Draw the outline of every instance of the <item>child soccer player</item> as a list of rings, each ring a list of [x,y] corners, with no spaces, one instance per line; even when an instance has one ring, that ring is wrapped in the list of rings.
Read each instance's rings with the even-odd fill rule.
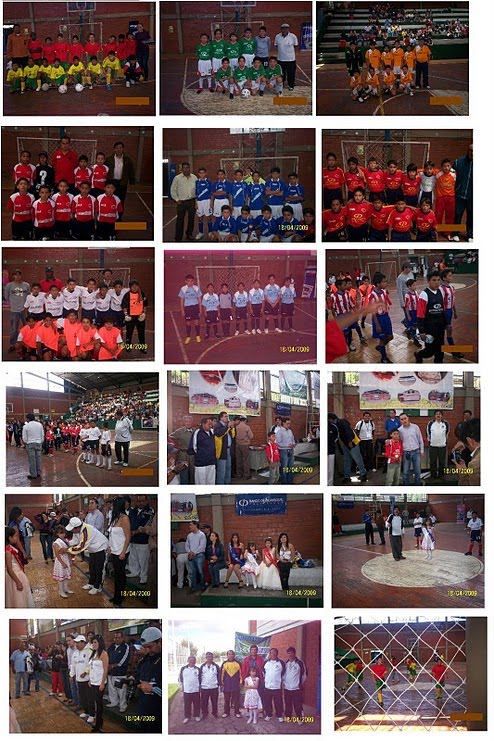
[[[105,459],[106,461],[106,469],[111,470],[112,466],[112,462],[111,455],[112,457],[111,444],[111,432],[109,429],[109,425],[105,422],[102,426],[102,432],[100,440],[101,463],[97,462],[97,466],[99,465],[103,468],[105,468]]]
[[[387,220],[391,211],[393,210],[393,206],[384,206],[381,196],[371,194],[371,203],[369,227],[367,242],[384,242],[388,240],[388,229]]]
[[[294,218],[292,205],[285,205],[282,210],[282,217],[277,220],[277,224],[278,230],[276,235],[274,241],[286,242],[301,241],[300,233],[298,229],[299,225],[299,221]]]
[[[316,229],[315,224],[315,210],[311,207],[307,207],[303,209],[303,219],[302,223],[304,228],[301,234],[303,242],[315,242]]]
[[[11,228],[13,241],[30,240],[33,228],[33,211],[32,206],[35,200],[34,196],[29,191],[29,181],[25,178],[20,178],[17,183],[17,191],[10,196],[7,202],[7,208],[12,214]]]
[[[275,275],[271,273],[268,277],[268,283],[264,289],[264,294],[265,334],[269,334],[269,317],[273,317],[274,332],[282,333],[278,326],[279,306],[281,299],[281,291],[279,286],[275,282]]]
[[[447,224],[454,224],[455,218],[455,199],[456,173],[452,168],[451,160],[447,158],[442,160],[440,170],[436,175],[436,191],[435,212],[438,224],[446,223]],[[445,235],[449,241],[460,241],[457,235],[453,236],[451,232],[445,232]]]
[[[119,77],[121,72],[121,64],[119,59],[117,58],[114,50],[109,50],[107,55],[102,62],[102,67],[106,82],[106,90],[111,91],[111,83],[116,81]]]
[[[53,201],[50,197],[50,189],[46,186],[42,186],[39,191],[39,198],[32,203],[34,229],[35,239],[43,241],[51,240],[54,236],[55,220],[55,205]]]
[[[377,49],[375,40],[371,40],[369,45],[369,49],[365,53],[364,59],[369,69],[371,67],[377,70],[381,67],[381,52]]]
[[[365,195],[363,187],[357,187],[353,194],[353,199],[348,202],[346,208],[347,225],[348,241],[357,242],[363,242],[367,240],[368,232],[368,222],[370,218],[372,207],[370,203],[365,200]]]
[[[266,88],[269,90],[275,90],[278,97],[283,97],[283,75],[281,67],[278,62],[276,57],[273,56],[269,58],[268,65],[265,69],[265,76]]]
[[[244,205],[241,209],[241,213],[236,220],[236,225],[237,235],[240,242],[247,242],[258,241],[254,225],[254,221],[251,217],[250,208],[248,205]]]
[[[124,344],[120,329],[114,325],[113,317],[107,314],[104,323],[98,330],[100,345],[98,356],[98,361],[105,360],[117,361],[124,348]]]
[[[291,206],[293,210],[293,214],[300,224],[303,218],[303,203],[305,195],[304,187],[299,182],[298,177],[298,173],[292,171],[288,176],[288,183],[285,187],[284,195],[285,205]]]
[[[420,201],[419,209],[414,212],[413,220],[416,225],[417,231],[416,241],[423,242],[437,242],[437,220],[435,215],[431,208],[431,202],[425,198]]]
[[[81,324],[76,336],[77,356],[79,360],[92,360],[98,357],[99,347],[100,347],[98,330],[96,328],[88,317],[82,317]],[[83,436],[81,430],[81,442]],[[83,455],[85,450],[84,445],[83,446]]]
[[[281,313],[281,331],[284,331],[285,321],[286,320],[288,324],[288,329],[292,332],[296,332],[293,326],[294,304],[296,296],[296,292],[294,287],[291,283],[291,277],[287,276],[284,280],[284,284],[281,288],[281,301],[280,305]]]
[[[123,75],[126,81],[126,87],[128,88],[136,84],[144,79],[143,71],[137,61],[137,58],[135,54],[129,56],[122,69]],[[214,93],[214,87],[210,90]]]
[[[33,184],[35,172],[35,167],[31,162],[31,152],[27,150],[23,150],[21,153],[20,160],[13,168],[13,173],[14,191],[16,190],[19,179],[25,178],[28,182],[30,191],[33,192]]]
[[[88,35],[86,43],[84,44],[84,48],[86,59],[90,59],[97,56],[101,49],[98,43],[94,34],[90,33]]]
[[[48,362],[60,357],[59,352],[60,338],[56,323],[51,315],[46,313],[43,322],[37,324],[36,339],[37,352],[39,360]]]
[[[422,534],[423,519],[418,512],[415,512],[415,516],[413,521],[414,531],[414,537],[416,541],[415,549],[420,549],[421,539],[422,541],[423,532]]]
[[[252,29],[249,27],[247,27],[244,32],[243,36],[240,40],[240,53],[244,56],[247,67],[251,69],[255,55],[256,49],[256,41],[252,33]]]
[[[31,293],[27,296],[23,307],[26,309],[26,315],[32,315],[37,321],[41,321],[43,319],[45,307],[45,297],[43,293],[41,293],[41,286],[38,282],[32,284],[31,289]]]
[[[238,41],[238,37],[236,33],[232,32],[229,36],[229,40],[225,44],[225,56],[228,57],[230,66],[233,71],[238,65],[238,60],[241,54],[240,42]]]
[[[249,205],[251,218],[254,220],[261,216],[265,193],[265,183],[261,181],[259,171],[256,170],[252,172],[252,182],[248,183],[247,194],[247,204]]]
[[[253,62],[252,67],[249,68],[250,78],[250,90],[252,95],[257,95],[258,93],[260,97],[264,97],[264,91],[266,86],[265,77],[265,70],[259,57],[255,56]]]
[[[472,511],[472,516],[465,527],[469,531],[470,539],[470,543],[469,550],[463,555],[472,556],[475,544],[476,542],[478,545],[478,555],[480,559],[483,554],[482,534],[483,530],[483,523],[476,511]]]
[[[421,182],[417,170],[417,166],[412,163],[408,164],[406,174],[402,173],[402,189],[406,204],[408,206],[416,208],[418,205],[418,196]]]
[[[329,301],[329,306],[334,318],[352,314],[352,304],[350,295],[346,290],[347,278],[338,278],[335,282],[336,291],[332,292]],[[344,337],[346,341],[348,349],[351,353],[357,349],[352,342],[352,329],[347,325],[343,330]]]
[[[84,65],[78,56],[75,56],[68,70],[67,77],[67,84],[72,83],[75,85],[84,83],[84,78],[85,70]]]
[[[368,168],[360,168],[364,175],[366,185],[369,191],[371,202],[374,197],[379,197],[384,204],[385,198],[385,175],[383,170],[379,168],[376,158],[371,157],[368,162]]]
[[[261,318],[264,306],[264,292],[261,287],[260,281],[256,278],[253,283],[253,287],[249,291],[249,300],[251,316],[251,331],[252,335],[256,334],[261,334]]]
[[[387,221],[388,227],[388,240],[394,242],[407,242],[411,241],[411,230],[413,222],[414,210],[406,205],[405,199],[402,195],[396,202],[394,207],[389,214]]]
[[[230,193],[231,198],[232,214],[235,219],[241,215],[242,208],[246,204],[248,191],[248,185],[243,179],[243,171],[240,169],[236,169],[234,173],[234,179],[231,184]]]
[[[361,72],[355,71],[349,76],[349,85],[352,99],[355,101],[363,102],[364,86]]]
[[[209,36],[205,33],[200,34],[200,42],[196,48],[196,56],[198,60],[198,69],[197,73],[198,77],[198,88],[196,92],[198,94],[202,93],[205,79],[207,80],[207,87],[214,93],[214,89],[211,84],[212,67],[212,63],[211,59],[212,55],[212,50],[209,41]]]
[[[452,322],[458,318],[455,302],[455,289],[453,285],[453,279],[454,277],[452,271],[448,269],[443,269],[440,274],[441,280],[441,290],[444,296],[444,304],[446,323],[446,340],[449,345],[454,346],[453,331]],[[452,353],[453,357],[459,358],[463,358],[465,354],[461,353]]]
[[[365,195],[365,178],[364,171],[359,166],[358,159],[355,157],[350,157],[347,161],[347,169],[344,174],[347,196],[347,200],[352,199],[356,190],[359,188],[363,189]]]
[[[223,206],[230,206],[229,198],[231,190],[231,183],[226,178],[225,171],[221,169],[217,171],[217,180],[212,184],[211,199],[211,205],[213,213],[213,216],[217,218],[221,216]]]
[[[236,327],[235,336],[240,335],[240,324],[242,321],[245,334],[250,335],[250,332],[248,328],[247,317],[248,306],[249,298],[248,294],[245,290],[245,286],[243,282],[239,282],[237,285],[237,290],[233,297],[233,304],[235,307],[235,313]]]
[[[322,174],[323,190],[323,208],[327,209],[331,208],[332,200],[337,199],[343,204],[343,187],[345,184],[345,178],[343,169],[337,166],[337,161],[336,154],[329,152],[326,156],[326,166],[323,170]]]
[[[90,186],[90,182],[82,182],[80,185],[80,193],[73,198],[72,205],[72,212],[74,216],[73,229],[72,227],[73,237],[81,241],[86,240],[94,240],[94,222],[97,211],[97,202],[95,198],[89,194]]]
[[[200,312],[202,297],[202,293],[199,287],[195,285],[193,275],[187,274],[185,277],[185,283],[181,288],[178,295],[180,302],[180,310],[186,324],[186,336],[184,344],[189,344],[191,341],[191,333],[192,323],[194,323],[196,340],[197,344],[201,342],[200,331]]]
[[[137,43],[134,36],[132,32],[128,31],[126,35],[127,57],[128,60],[132,55],[136,56],[137,50]]]
[[[212,327],[216,339],[220,338],[218,331],[218,310],[220,305],[219,296],[215,293],[213,284],[209,283],[207,286],[206,292],[202,297],[202,307],[204,311],[206,327],[205,339],[209,339]]]
[[[51,66],[50,79],[50,86],[58,89],[62,85],[66,84],[67,77],[67,73],[62,64],[60,59],[57,56]]]
[[[260,242],[270,242],[274,241],[278,231],[278,226],[277,219],[273,218],[271,206],[265,205],[262,209],[262,215],[256,219],[255,224],[257,234]]]
[[[424,199],[429,200],[432,206],[434,203],[436,176],[438,171],[432,161],[426,161],[423,170],[419,174],[421,182],[419,198],[419,203]]]
[[[396,77],[394,73],[389,65],[387,65],[384,70],[382,76],[382,94],[388,94],[394,97],[396,94]]]
[[[403,65],[397,81],[398,91],[403,92],[413,97],[414,94],[412,89],[413,81],[413,76],[407,65]]]
[[[398,430],[393,430],[389,439],[385,439],[385,450],[384,450],[387,462],[386,480],[385,482],[386,486],[398,486],[400,483],[400,478],[403,455],[403,447]]]
[[[377,701],[382,710],[383,708],[383,689],[386,685],[385,679],[387,671],[387,667],[384,665],[382,656],[379,656],[375,664],[371,665],[370,669],[374,677],[375,684],[377,695]]]
[[[272,430],[268,435],[268,440],[265,449],[266,456],[269,467],[269,479],[268,484],[271,485],[278,483],[280,476],[280,454],[278,446],[276,442],[276,433]]]
[[[250,79],[250,72],[248,68],[244,57],[240,56],[238,59],[238,65],[233,70],[232,76],[230,80],[230,99],[234,99],[234,96],[239,96],[244,88],[249,89],[251,84]]]
[[[215,76],[222,65],[225,58],[225,43],[221,29],[217,28],[214,32],[213,37],[210,42],[212,69],[213,73]]]
[[[28,57],[27,65],[24,68],[23,73],[25,84],[25,90],[37,90],[37,82],[39,67],[39,65],[35,63],[32,57]]]
[[[127,40],[125,34],[121,33],[122,34],[118,34],[117,43],[115,48],[116,56],[119,60],[121,65],[122,66],[127,57],[128,53],[128,49]]]
[[[378,305],[377,313],[373,315],[372,319],[373,331],[373,338],[377,339],[378,343],[375,350],[381,354],[381,363],[388,364],[392,362],[388,357],[386,351],[386,346],[393,338],[393,332],[391,320],[389,314],[389,307],[392,303],[386,288],[387,284],[387,279],[385,275],[380,272],[376,272],[372,279],[374,287],[369,296],[368,303],[376,302]]]
[[[41,91],[43,84],[50,84],[51,80],[51,66],[45,56],[41,61],[38,71],[37,83],[36,92]]]
[[[324,241],[333,242],[347,241],[346,227],[347,223],[347,210],[345,206],[342,206],[342,201],[338,198],[333,198],[329,209],[324,210],[322,216]]]
[[[80,39],[77,35],[73,35],[67,51],[68,55],[68,60],[70,64],[74,64],[76,59],[79,61],[83,59],[85,53],[84,46],[80,43]]]
[[[53,317],[57,319],[62,317],[63,311],[64,298],[62,294],[59,290],[58,286],[52,285],[50,288],[49,293],[45,294],[45,311]]]
[[[109,168],[105,163],[105,153],[100,151],[96,156],[96,163],[91,167],[92,171],[91,186],[90,194],[96,198],[105,192],[105,187],[108,176]]]
[[[435,701],[441,701],[443,697],[443,689],[445,685],[446,673],[447,668],[444,664],[440,656],[437,661],[432,668],[431,671],[435,681]]]
[[[103,44],[103,57],[107,57],[110,51],[116,51],[117,41],[117,40],[116,36],[112,34],[113,35],[110,35],[107,42]]]
[[[209,240],[217,242],[233,242],[238,241],[236,230],[236,221],[232,216],[230,206],[224,205],[221,209],[221,216],[216,219],[213,224],[209,236]]]
[[[96,211],[96,239],[103,240],[116,241],[116,232],[115,225],[119,218],[123,212],[123,206],[120,198],[115,195],[115,186],[113,182],[107,182],[105,185],[105,192],[97,197],[96,202],[97,206]]]
[[[446,325],[446,317],[444,307],[444,296],[440,286],[441,280],[439,271],[432,270],[427,273],[428,286],[420,293],[417,311],[417,319],[418,327],[421,338],[425,344],[422,350],[415,353],[417,363],[423,363],[423,359],[434,356],[434,363],[443,364],[444,354],[442,350]]]
[[[398,168],[396,160],[390,159],[387,164],[387,168],[384,173],[385,185],[385,191],[386,201],[388,205],[395,205],[399,198],[403,198],[402,183],[403,172]]]
[[[342,687],[342,692],[344,692],[355,683],[356,675],[356,665],[355,661],[351,661],[345,665],[345,669],[347,673],[347,678],[345,683]]]
[[[405,323],[408,339],[413,340],[417,347],[422,347],[417,337],[417,318],[418,294],[416,290],[416,281],[413,277],[406,281],[407,290],[404,299]]]
[[[36,340],[37,328],[39,320],[33,315],[28,314],[26,318],[26,324],[20,328],[15,345],[15,351],[21,361],[37,361]]]
[[[195,240],[201,239],[204,235],[204,227],[206,223],[208,235],[210,229],[212,212],[211,205],[212,184],[206,173],[206,169],[203,167],[198,168],[198,176],[195,187],[196,193],[196,214],[198,219],[199,230]]]
[[[95,301],[96,314],[95,323],[98,329],[102,328],[106,321],[111,316],[110,307],[111,297],[108,293],[109,289],[106,283],[101,283],[99,286]]]
[[[266,180],[265,189],[265,193],[267,197],[267,203],[271,208],[272,216],[276,219],[282,217],[282,212],[284,201],[284,194],[285,184],[281,179],[281,169],[277,166],[273,166],[270,171],[270,177]]]
[[[349,295],[350,299],[350,303],[351,309],[354,312],[357,307],[360,308],[359,304],[361,300],[361,292],[356,290],[353,286],[353,282],[350,278],[346,277],[345,291]],[[365,339],[363,335],[357,318],[355,322],[348,327],[350,331],[355,330],[360,340],[361,344],[367,344],[367,340]]]
[[[54,52],[56,56],[60,61],[61,65],[66,72],[69,66],[67,62],[68,58],[68,45],[64,38],[63,34],[57,34],[57,40],[53,46]]]
[[[358,100],[361,104],[368,98],[372,96],[377,97],[379,93],[379,79],[375,69],[369,66],[362,93],[358,96]]]
[[[58,184],[58,192],[52,195],[52,201],[54,202],[55,236],[61,239],[70,239],[71,235],[72,209],[72,204],[74,197],[69,191],[68,181],[61,179]]]
[[[11,68],[7,72],[6,78],[6,82],[9,87],[9,93],[11,94],[17,92],[24,94],[25,90],[24,72],[22,68],[17,61],[13,61]]]
[[[219,297],[219,314],[222,325],[223,336],[230,336],[230,324],[233,318],[232,313],[232,307],[233,305],[232,296],[228,289],[228,285],[224,282],[221,286]]]
[[[92,55],[86,65],[85,76],[87,87],[92,90],[94,86],[104,79],[103,69],[100,63],[99,63],[96,55]]]
[[[89,319],[91,323],[95,323],[96,319],[96,300],[98,293],[96,286],[96,282],[94,278],[89,278],[87,282],[86,286],[77,286],[80,292],[81,298],[81,306],[82,310],[81,317]]]
[[[76,189],[79,194],[80,191],[80,186],[82,182],[91,182],[92,172],[88,165],[88,157],[85,155],[80,155],[78,162],[78,167],[75,168],[74,173],[75,180],[74,184]]]

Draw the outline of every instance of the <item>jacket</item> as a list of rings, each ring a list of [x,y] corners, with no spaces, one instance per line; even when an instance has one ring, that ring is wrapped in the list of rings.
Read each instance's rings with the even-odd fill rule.
[[[114,643],[109,646],[108,651],[108,663],[114,665],[108,672],[108,675],[113,676],[126,676],[128,667],[130,660],[130,646],[125,642],[121,644]]]
[[[138,530],[139,527],[145,527],[152,523],[155,513],[151,506],[149,504],[141,509],[132,507],[129,513],[131,531]],[[147,544],[149,539],[149,535],[145,533],[137,533],[132,535],[130,542],[136,544]]]
[[[215,450],[217,459],[226,459],[228,454],[228,450],[232,448],[233,440],[236,434],[236,427],[229,428],[222,423],[218,421],[213,428],[213,433],[215,437]]]
[[[212,431],[206,432],[201,426],[193,432],[191,437],[187,453],[194,456],[194,461],[195,467],[204,467],[212,465],[216,465],[216,452],[215,437]]]
[[[128,155],[124,154],[123,157],[123,165],[122,176],[120,180],[121,185],[134,184],[135,182],[135,174],[133,161]],[[114,156],[110,156],[105,159],[105,165],[109,168],[108,175],[108,180],[114,180]]]

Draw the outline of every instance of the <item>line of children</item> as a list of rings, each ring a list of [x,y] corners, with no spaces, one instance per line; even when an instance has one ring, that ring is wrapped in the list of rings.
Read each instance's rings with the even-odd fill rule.
[[[95,420],[85,420],[66,419],[62,420],[51,420],[45,424],[45,433],[44,446],[48,456],[52,457],[61,452],[75,456],[80,455],[83,463],[110,471],[112,467],[111,433],[108,422],[96,424]],[[65,576],[58,581],[70,578],[70,576]],[[60,548],[64,547],[60,543]]]

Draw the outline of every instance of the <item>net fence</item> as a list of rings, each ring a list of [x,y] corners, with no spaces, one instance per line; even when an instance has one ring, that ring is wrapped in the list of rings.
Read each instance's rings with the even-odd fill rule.
[[[258,34],[260,28],[266,24],[261,20],[243,21],[235,20],[226,21],[215,21],[211,22],[211,37],[213,37],[215,31],[218,29],[222,30],[224,40],[228,40],[231,33],[236,33],[239,38],[241,38],[246,28],[248,27],[252,29],[252,33],[254,37]]]
[[[39,137],[23,137],[17,137],[17,146],[19,160],[22,150],[29,150],[32,154],[33,158],[36,158],[39,152],[46,151],[50,163],[55,152],[59,147],[59,139],[55,138]],[[88,156],[90,166],[96,162],[97,140],[93,139],[71,139],[71,146],[79,155],[84,154]]]
[[[389,284],[395,284],[397,277],[397,266],[395,261],[381,261],[377,262],[368,262],[365,267],[367,275],[372,283],[372,276],[377,272],[382,272],[387,278]]]
[[[93,33],[97,42],[101,46],[103,42],[103,35],[102,22],[83,21],[81,22],[69,22],[59,25],[59,32],[64,34],[65,38],[70,40],[74,34],[78,36],[82,44],[83,44],[87,41],[89,34]]]
[[[201,289],[204,294],[208,283],[213,283],[216,292],[219,292],[222,284],[227,283],[229,292],[233,294],[236,292],[238,283],[243,282],[247,291],[251,288],[254,281],[260,278],[260,265],[237,265],[233,266],[219,265],[213,265],[209,266],[196,266],[196,272],[197,284]]]
[[[88,280],[91,278],[95,279],[98,285],[103,282],[103,274],[104,268],[99,269],[79,267],[69,268],[69,276],[77,281],[77,285],[86,286]],[[130,267],[119,267],[113,270],[112,280],[121,279],[125,287],[129,286],[131,271]]]
[[[429,159],[430,151],[430,142],[422,141],[382,141],[342,140],[341,145],[342,156],[345,166],[349,157],[357,157],[360,165],[367,166],[370,158],[374,157],[377,161],[379,169],[386,169],[388,160],[392,159],[396,160],[399,169],[406,170],[407,165],[413,162],[419,167],[423,167],[425,162]]]
[[[220,166],[225,172],[228,180],[233,180],[235,170],[240,169],[244,171],[247,167],[260,172],[262,178],[265,179],[269,178],[271,168],[275,166],[279,167],[281,171],[281,179],[286,182],[289,173],[294,172],[298,172],[299,156],[285,156],[257,157],[253,155],[248,157],[230,158],[221,158],[220,162]]]

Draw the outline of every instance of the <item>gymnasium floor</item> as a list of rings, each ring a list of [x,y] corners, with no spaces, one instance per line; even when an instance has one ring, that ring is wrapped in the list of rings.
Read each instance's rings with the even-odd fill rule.
[[[158,430],[149,431],[135,431],[132,435],[129,459],[129,467],[115,466],[115,455],[112,456],[113,465],[110,471],[83,462],[81,454],[57,452],[52,459],[42,454],[42,473],[41,478],[33,480],[26,479],[29,472],[26,452],[21,448],[16,448],[14,444],[6,449],[6,487],[81,487],[79,486],[107,488],[152,487],[158,486]]]
[[[416,543],[413,528],[406,528],[403,540],[403,550],[406,561],[396,563],[392,557],[388,534],[385,530],[386,545],[381,545],[378,531],[373,532],[375,545],[366,545],[364,533],[332,537],[332,608],[445,608],[482,608],[484,604],[484,583],[483,560],[478,558],[477,543],[472,557],[464,556],[471,542],[463,524],[442,522],[435,525],[436,549],[432,562],[425,561],[425,552],[415,548]]]

